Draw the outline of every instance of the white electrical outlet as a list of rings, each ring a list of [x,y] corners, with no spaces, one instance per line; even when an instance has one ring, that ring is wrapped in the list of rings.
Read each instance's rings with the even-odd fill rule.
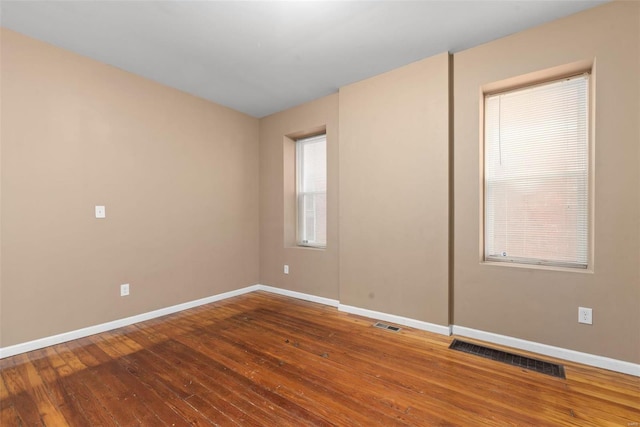
[[[579,315],[578,322],[581,323],[588,324],[592,324],[592,310],[591,308],[579,307]]]
[[[284,265],[284,274],[289,274],[289,267],[288,265]]]
[[[129,289],[130,285],[128,284],[121,284],[120,287],[120,296],[128,296],[129,294]]]

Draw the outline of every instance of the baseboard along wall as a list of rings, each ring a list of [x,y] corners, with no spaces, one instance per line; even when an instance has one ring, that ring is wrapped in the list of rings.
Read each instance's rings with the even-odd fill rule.
[[[113,321],[6,347],[0,349],[0,359],[119,328],[192,308],[256,291],[263,291],[335,307],[340,311],[389,322],[417,329],[448,336],[452,334],[532,352],[552,357],[640,377],[640,364],[633,363],[530,341],[454,325],[445,326],[381,312],[361,308],[342,304],[337,300],[260,284],[256,284],[243,288],[188,302]]]

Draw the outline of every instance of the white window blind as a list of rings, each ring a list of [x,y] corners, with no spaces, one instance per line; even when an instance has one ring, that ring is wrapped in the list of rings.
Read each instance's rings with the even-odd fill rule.
[[[298,216],[297,227],[298,244],[303,246],[326,247],[326,186],[327,182],[326,175],[326,134],[308,138],[296,140],[297,199]]]
[[[588,259],[589,185],[588,133],[589,111],[589,74],[574,77],[497,94],[485,96],[485,260],[586,268]]]

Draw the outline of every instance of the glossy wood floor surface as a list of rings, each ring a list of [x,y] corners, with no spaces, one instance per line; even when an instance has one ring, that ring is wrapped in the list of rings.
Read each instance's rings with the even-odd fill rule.
[[[566,381],[447,349],[452,338],[406,328],[396,333],[372,327],[372,320],[342,313],[333,308],[267,293],[256,292],[128,327],[1,360],[1,426],[140,426],[231,425],[249,426],[328,425],[350,426],[519,425],[639,426],[640,420],[640,378],[565,362]]]

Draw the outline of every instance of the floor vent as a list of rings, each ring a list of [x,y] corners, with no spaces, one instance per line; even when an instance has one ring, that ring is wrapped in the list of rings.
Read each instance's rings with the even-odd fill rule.
[[[377,328],[389,330],[395,332],[397,332],[401,330],[401,328],[389,325],[386,324],[381,322],[378,322],[373,325],[373,326]]]
[[[529,370],[564,379],[565,378],[564,366],[548,362],[499,350],[454,339],[449,348],[459,351],[497,361],[519,367]]]

